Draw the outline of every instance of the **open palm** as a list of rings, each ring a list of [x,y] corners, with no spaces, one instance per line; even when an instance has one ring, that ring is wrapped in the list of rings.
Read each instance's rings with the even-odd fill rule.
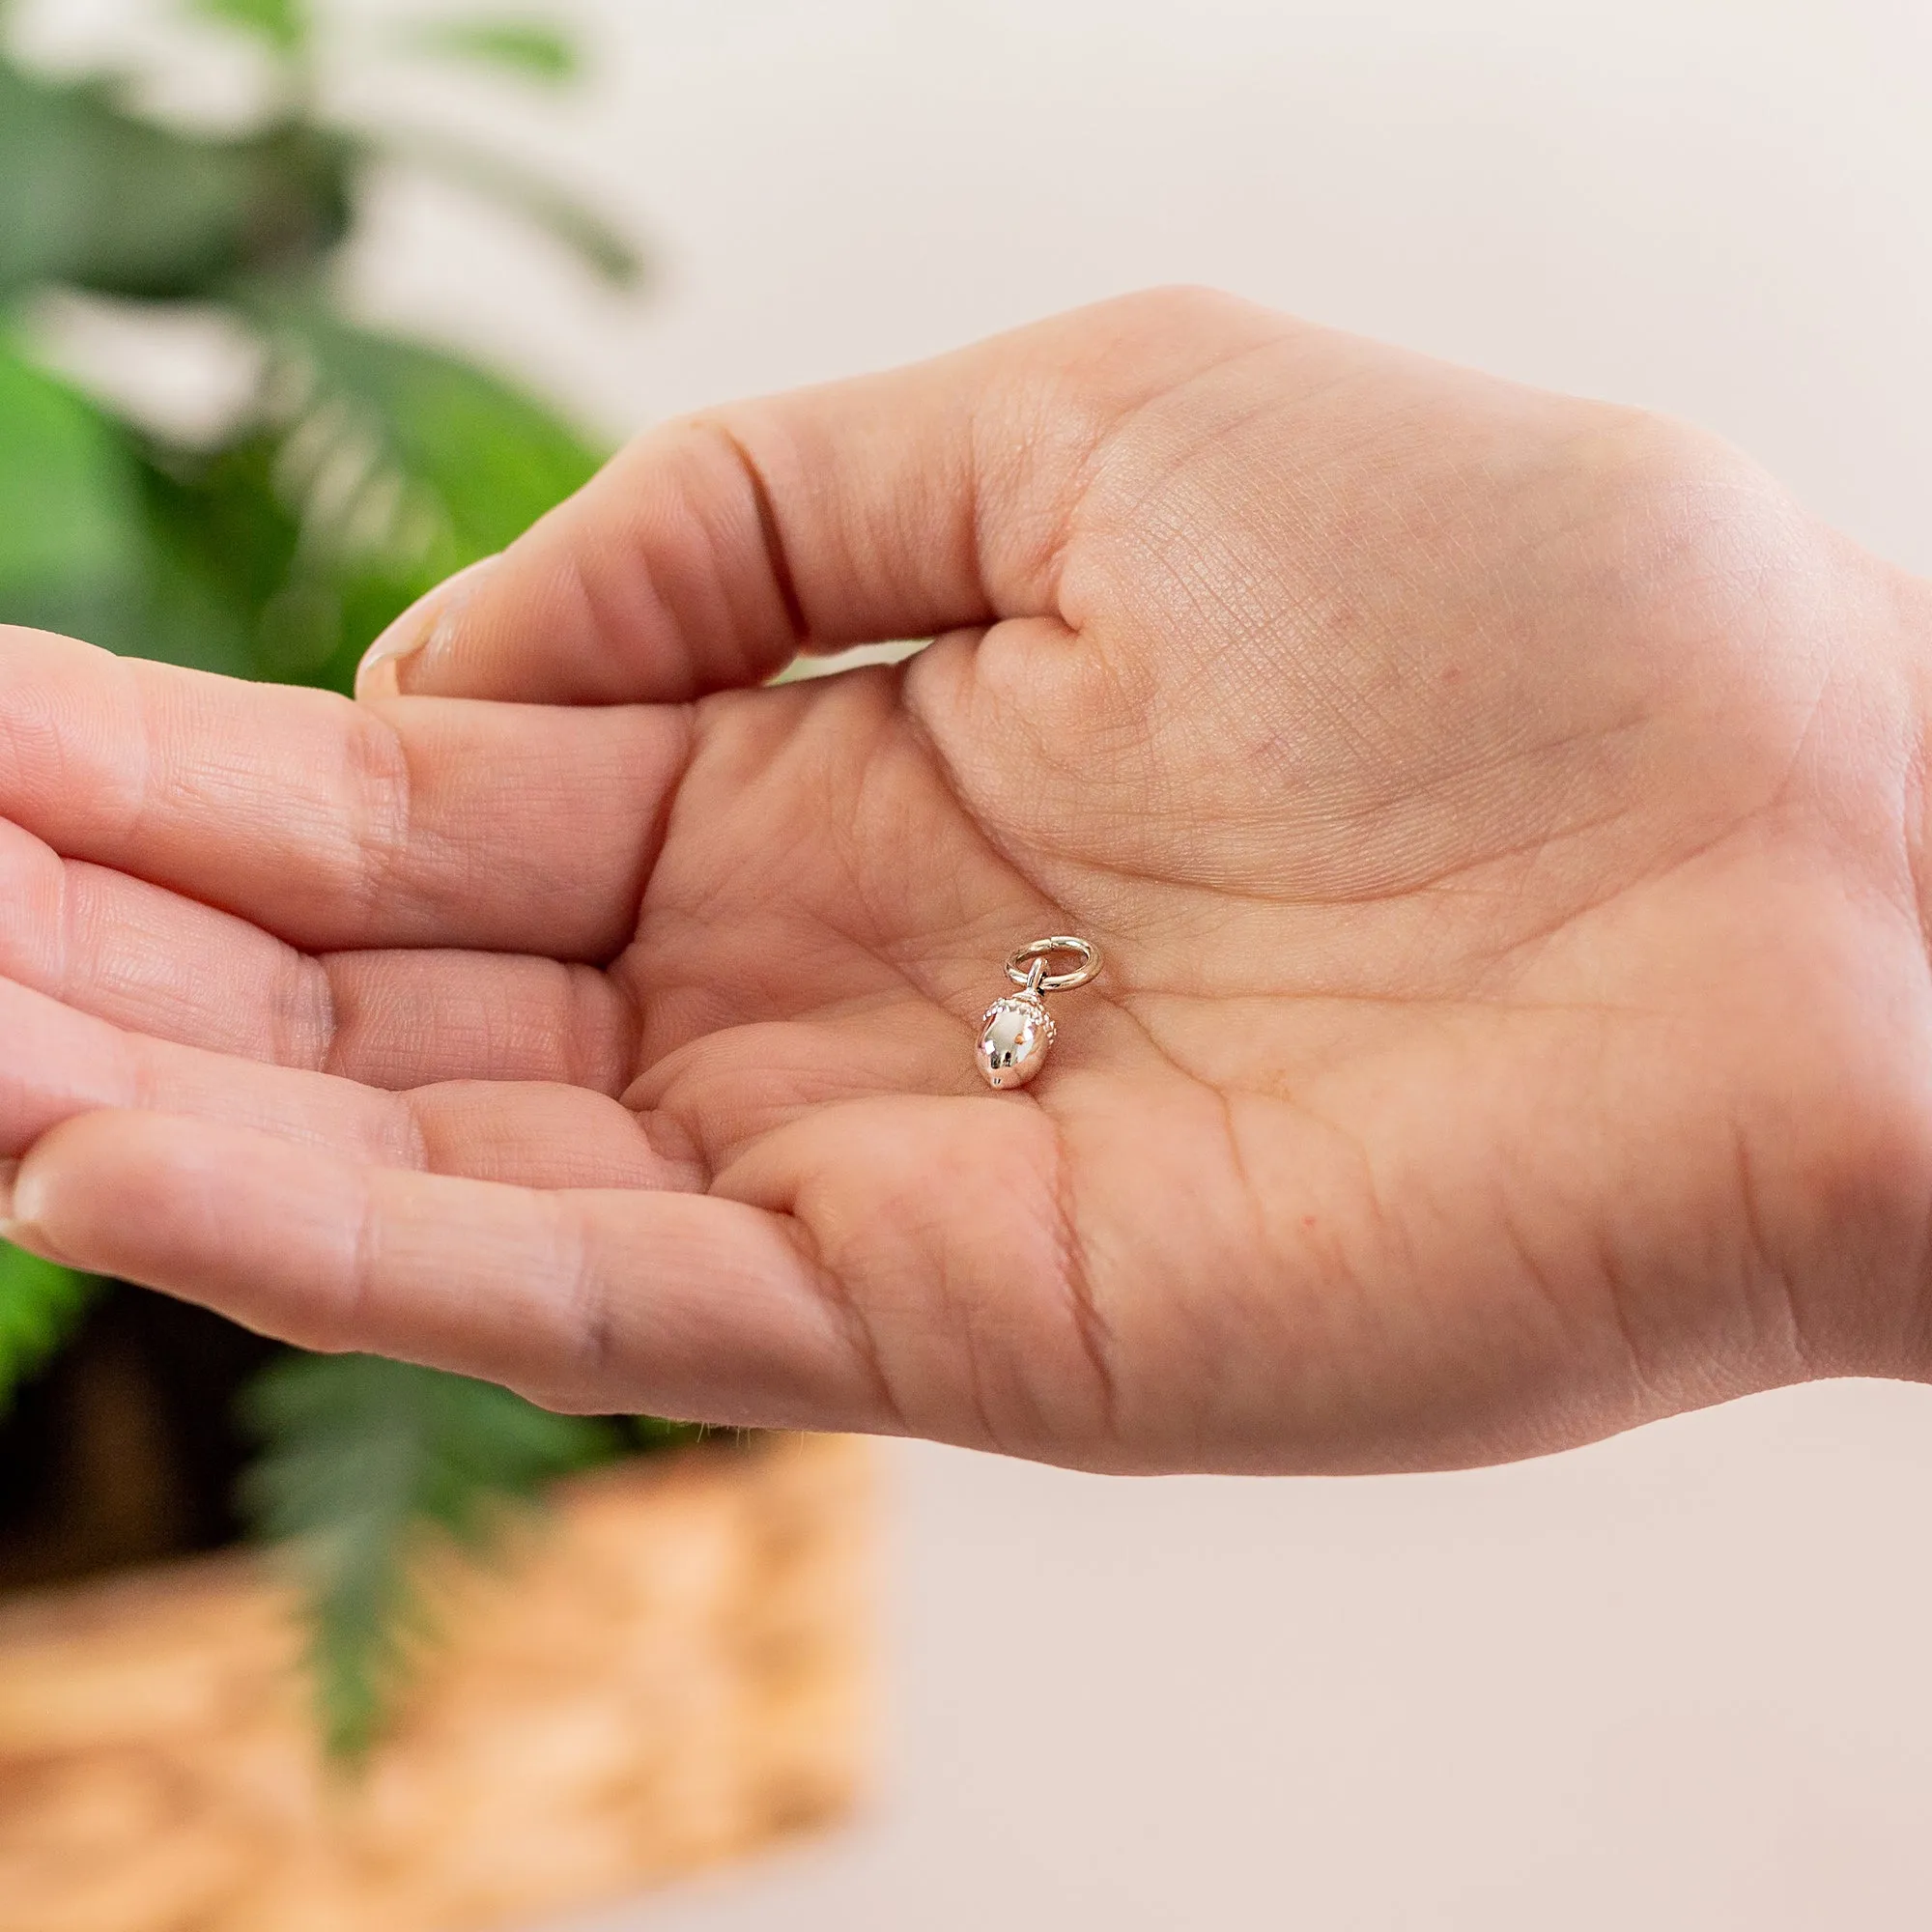
[[[307,1347],[371,1349],[497,1378],[554,1406],[923,1434],[1096,1467],[1406,1467],[1525,1454],[1805,1373],[1917,1368],[1932,1134],[1932,1010],[1913,860],[1921,704],[1906,645],[1926,593],[1810,524],[1738,457],[1652,419],[1508,387],[1210,298],[1172,294],[1107,305],[903,374],[723,412],[653,435],[497,563],[422,611],[366,704],[229,683],[13,632],[0,649],[0,1155],[20,1156],[18,1238],[61,1258],[186,1294]],[[1060,1043],[1033,1087],[989,1094],[970,1045],[1012,947],[1052,930],[1099,941],[1107,973],[1056,1002]],[[910,665],[759,689],[795,650],[934,632]]]

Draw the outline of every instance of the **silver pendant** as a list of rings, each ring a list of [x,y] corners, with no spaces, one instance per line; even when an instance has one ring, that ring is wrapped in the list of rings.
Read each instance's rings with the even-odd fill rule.
[[[1090,942],[1070,936],[1053,936],[1033,941],[1013,952],[1007,964],[1007,975],[1022,991],[998,998],[986,1009],[977,1042],[976,1060],[982,1076],[996,1091],[1024,1086],[1037,1073],[1056,1038],[1056,1026],[1042,996],[1086,985],[1098,975],[1102,963],[1098,949]],[[1077,962],[1069,971],[1048,975],[1045,962],[1055,954],[1072,954]]]

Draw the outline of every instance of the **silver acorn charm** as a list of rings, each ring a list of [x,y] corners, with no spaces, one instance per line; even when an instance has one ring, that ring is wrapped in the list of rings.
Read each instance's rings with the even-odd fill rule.
[[[1006,971],[1021,991],[996,999],[985,1010],[976,1045],[976,1062],[983,1078],[995,1090],[1018,1088],[1032,1080],[1042,1065],[1056,1038],[1056,1027],[1042,995],[1086,984],[1101,970],[1098,951],[1090,942],[1061,935],[1029,943],[1011,954]],[[1054,953],[1074,953],[1078,963],[1070,972],[1048,976],[1045,960]]]

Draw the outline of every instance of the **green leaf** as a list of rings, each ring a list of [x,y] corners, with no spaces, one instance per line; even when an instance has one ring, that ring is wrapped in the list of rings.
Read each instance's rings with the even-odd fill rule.
[[[0,1416],[7,1412],[18,1388],[43,1369],[76,1326],[99,1289],[97,1279],[39,1259],[6,1243],[0,1243]]]
[[[424,51],[492,64],[549,84],[562,84],[576,77],[580,70],[578,51],[569,37],[541,22],[511,19],[476,19],[431,24],[409,33],[408,43]]]
[[[499,549],[595,471],[599,453],[541,403],[440,353],[360,329],[284,291],[255,307],[281,365],[275,387],[301,398],[277,427],[253,429],[219,450],[193,453],[148,443],[139,450],[148,568],[140,621],[116,639],[123,648],[205,669],[347,689],[362,646],[413,600],[461,565]]]
[[[240,272],[280,272],[321,260],[348,232],[352,174],[358,152],[347,138],[292,121],[245,137],[201,137],[154,125],[122,110],[104,86],[51,84],[0,61],[0,298],[51,282],[148,299],[209,296]]]
[[[341,551],[320,537],[307,541],[298,508],[278,478],[285,439],[260,430],[212,453],[152,447],[143,455],[151,559],[145,618],[133,653],[236,676],[349,688],[359,647],[440,578],[436,557]]]
[[[258,432],[213,452],[185,452],[152,445],[142,450],[142,491],[150,561],[148,596],[139,636],[127,647],[134,653],[222,674],[260,678],[289,668],[275,662],[263,615],[296,572],[300,526],[273,487],[276,440]]]
[[[256,34],[282,55],[295,57],[305,50],[311,39],[312,21],[303,0],[189,0],[189,12],[206,19]]]
[[[445,542],[454,566],[498,551],[596,473],[602,455],[554,411],[514,385],[436,349],[354,326],[317,307],[281,311],[282,341],[307,363],[312,384],[309,401],[285,455],[284,477],[303,498],[305,524],[313,530],[324,525],[350,552],[381,553],[405,536],[412,519],[433,519],[440,529],[422,528],[419,542]],[[375,512],[399,487],[402,495],[386,518]],[[349,487],[359,464],[359,486]]]
[[[58,631],[114,647],[125,647],[137,638],[145,588],[146,537],[136,463],[127,435],[80,393],[37,368],[0,341],[0,621]]]
[[[412,1662],[436,1633],[418,1593],[419,1562],[439,1546],[487,1551],[504,1516],[503,1506],[556,1477],[617,1454],[619,1440],[609,1424],[552,1414],[495,1385],[368,1356],[295,1356],[282,1359],[255,1381],[244,1401],[244,1420],[267,1446],[244,1481],[243,1505],[262,1535],[295,1544],[306,1577],[311,1653],[327,1743],[336,1757],[355,1760],[379,1737]]]
[[[569,192],[483,149],[443,135],[377,133],[370,136],[371,156],[431,172],[515,213],[570,248],[593,270],[618,288],[634,288],[643,280],[647,265],[638,243]]]
[[[261,674],[347,687],[361,648],[407,604],[455,570],[500,549],[596,472],[601,454],[553,411],[514,386],[440,352],[347,324],[312,298],[257,289],[250,299],[282,367],[276,387],[300,398],[278,432],[271,466],[272,487],[297,529],[282,581],[260,596],[254,648]],[[202,545],[203,557],[215,558],[220,546]]]

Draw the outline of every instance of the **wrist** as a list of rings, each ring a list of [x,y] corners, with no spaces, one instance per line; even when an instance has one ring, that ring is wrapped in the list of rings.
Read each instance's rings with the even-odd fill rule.
[[[1932,1380],[1932,588],[1813,525],[1808,541],[1789,529],[1766,554],[1747,649],[1730,660],[1732,713],[1748,717],[1755,697],[1776,692],[1775,758],[1761,770],[1765,788],[1733,833],[1749,877],[1750,941],[1728,959],[1725,1011],[1740,1024],[1726,1104],[1738,1140],[1738,1179],[1729,1208],[1742,1279],[1778,1282],[1786,1314],[1749,1324],[1766,1381],[1854,1374]]]

